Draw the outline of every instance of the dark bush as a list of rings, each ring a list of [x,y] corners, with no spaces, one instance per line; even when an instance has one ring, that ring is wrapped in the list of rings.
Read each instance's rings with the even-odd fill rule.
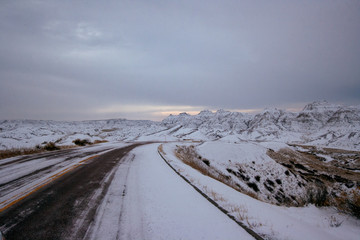
[[[247,182],[248,181],[250,180],[250,177],[243,174],[239,172],[237,172],[237,176],[239,176],[242,180]]]
[[[354,216],[358,218],[359,220],[360,218],[360,206],[355,203],[348,200],[347,203]]]
[[[268,184],[273,187],[275,185],[273,181],[268,179],[266,180],[267,184]]]
[[[256,183],[252,183],[252,182],[246,184],[256,192],[260,191],[259,190],[259,189]]]
[[[77,139],[73,141],[74,144],[80,146],[91,145],[92,143],[87,139],[82,139],[84,140],[78,139]]]
[[[334,182],[334,181],[333,177],[325,174],[320,174],[319,177],[324,180],[331,181],[329,182]]]
[[[265,188],[270,192],[273,192],[274,189],[268,185],[267,184],[265,181],[264,183],[263,183]]]
[[[275,190],[269,186],[265,184],[264,183],[265,188],[270,192],[271,192],[271,193]]]
[[[351,181],[348,182],[344,185],[348,188],[351,188],[355,186],[355,183]]]
[[[210,166],[210,164],[209,160],[205,159],[202,161],[208,166]]]
[[[51,142],[47,143],[44,147],[44,149],[48,151],[59,150],[60,148],[56,146],[57,145],[53,142]]]
[[[348,181],[348,180],[340,176],[336,175],[334,175],[335,182],[336,181],[342,183],[347,183]]]
[[[228,168],[226,170],[231,174],[236,175],[236,174],[232,169]]]
[[[302,170],[307,171],[309,171],[305,166],[299,163],[294,164],[295,167]]]
[[[293,168],[293,166],[291,164],[281,163],[280,164],[288,168]]]
[[[327,199],[328,193],[326,187],[323,186],[308,190],[308,202],[316,205],[317,206],[324,206],[327,204],[325,204]]]

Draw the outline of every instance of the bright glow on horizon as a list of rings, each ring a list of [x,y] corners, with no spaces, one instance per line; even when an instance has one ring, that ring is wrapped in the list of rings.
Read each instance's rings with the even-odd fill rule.
[[[146,105],[126,104],[122,105],[118,104],[119,105],[114,105],[100,108],[95,110],[96,114],[102,115],[106,118],[107,116],[116,117],[124,117],[129,119],[148,120],[160,121],[162,120],[171,114],[176,115],[185,112],[191,115],[196,115],[207,107],[195,106],[181,106],[159,105]]]
[[[105,113],[126,112],[155,112],[170,113],[193,112],[199,112],[203,109],[205,109],[203,107],[193,106],[180,106],[158,105],[143,105],[129,104],[125,104],[123,105],[114,105],[97,109],[96,112],[99,113]]]
[[[114,105],[100,108],[95,110],[96,113],[103,116],[103,118],[120,118],[124,117],[128,119],[139,120],[147,120],[160,121],[172,114],[173,115],[177,115],[184,112],[190,115],[197,115],[202,111],[206,109],[214,113],[220,109],[214,109],[206,107],[200,106],[181,106],[159,105],[146,105],[126,104],[122,105],[118,104],[119,105]],[[258,108],[252,109],[225,109],[226,111],[254,114],[261,112],[264,109]],[[297,110],[297,108],[284,108],[290,111],[293,110]]]
[[[255,108],[253,109],[230,109],[227,111],[236,112],[245,113],[252,114],[261,112],[263,109]]]

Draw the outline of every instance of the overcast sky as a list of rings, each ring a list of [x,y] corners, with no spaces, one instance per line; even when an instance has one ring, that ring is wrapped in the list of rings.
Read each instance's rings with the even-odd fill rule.
[[[360,104],[360,1],[337,0],[265,1],[216,1],[212,0],[196,1],[155,0],[103,1],[54,1],[0,1],[0,119],[36,119],[75,120],[117,118],[161,120],[169,114],[185,111],[192,113],[203,109],[254,110],[270,107],[293,108],[303,107],[305,103],[320,100],[336,103]]]

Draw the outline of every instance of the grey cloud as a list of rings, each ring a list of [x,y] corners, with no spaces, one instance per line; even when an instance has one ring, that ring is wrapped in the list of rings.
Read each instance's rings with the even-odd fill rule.
[[[338,102],[360,103],[360,48],[358,44],[360,40],[360,3],[353,1],[324,1],[301,1],[297,2],[269,1],[192,1],[109,1],[105,3],[96,1],[17,1],[1,2],[0,13],[0,118],[52,118],[77,119],[102,117],[90,112],[102,106],[124,104],[186,105],[230,109],[261,108],[270,105],[288,105],[322,99]],[[123,118],[127,113],[119,113]]]

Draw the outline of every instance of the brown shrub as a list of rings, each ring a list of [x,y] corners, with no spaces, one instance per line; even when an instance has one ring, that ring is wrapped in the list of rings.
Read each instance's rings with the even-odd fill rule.
[[[44,147],[45,150],[50,151],[58,150],[61,149],[57,146],[56,145],[54,142],[51,142],[47,143]]]
[[[79,139],[75,139],[73,142],[74,144],[80,146],[91,145],[92,143],[87,139],[82,139],[84,140]]]

